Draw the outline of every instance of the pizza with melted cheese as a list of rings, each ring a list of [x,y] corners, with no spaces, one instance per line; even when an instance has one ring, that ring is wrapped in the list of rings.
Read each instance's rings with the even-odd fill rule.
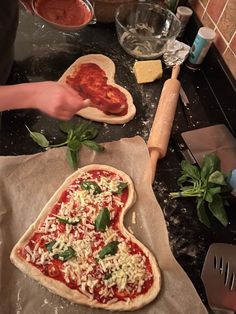
[[[139,308],[152,301],[157,295],[160,289],[160,272],[156,260],[147,248],[125,229],[123,223],[125,212],[134,204],[136,196],[132,181],[128,175],[112,167],[95,164],[83,167],[71,175],[56,192],[45,206],[37,219],[29,228],[12,250],[11,261],[22,271],[45,286],[53,292],[74,302],[100,308],[112,310],[133,310]]]

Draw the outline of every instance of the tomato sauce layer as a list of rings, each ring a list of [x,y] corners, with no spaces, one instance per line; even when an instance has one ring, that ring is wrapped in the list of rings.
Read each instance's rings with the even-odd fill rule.
[[[101,303],[114,302],[121,300],[133,299],[147,292],[153,284],[153,275],[150,260],[138,245],[124,236],[119,228],[119,219],[121,212],[127,201],[129,194],[129,188],[120,176],[110,171],[100,170],[91,170],[80,176],[72,182],[68,188],[63,191],[48,215],[24,247],[17,252],[20,256],[37,268],[45,275],[63,283],[71,289],[77,290],[88,297]],[[98,215],[104,207],[109,208],[110,220],[105,231],[97,230]],[[132,276],[125,273],[125,267],[130,271],[136,267],[138,272],[134,272],[134,276],[141,272],[140,281],[132,281]],[[118,280],[122,276],[127,281],[122,288]],[[94,190],[85,190],[92,185]]]
[[[80,65],[73,75],[67,77],[66,83],[76,90],[77,90],[81,97],[85,99],[90,99],[94,106],[98,109],[109,115],[110,114],[121,116],[127,114],[128,110],[128,106],[126,96],[117,88],[111,85],[107,84],[107,78],[105,73],[97,64],[91,63],[86,63]]]
[[[82,1],[78,0],[36,0],[35,7],[39,15],[43,17],[47,20],[57,24],[71,26],[79,26],[87,23],[91,20],[92,16],[90,10],[86,4]]]

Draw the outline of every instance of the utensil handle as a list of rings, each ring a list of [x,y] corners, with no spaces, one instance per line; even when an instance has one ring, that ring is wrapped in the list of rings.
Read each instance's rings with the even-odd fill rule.
[[[180,66],[175,66],[172,70],[172,77],[165,82],[162,91],[156,112],[150,134],[147,144],[149,151],[151,159],[152,169],[153,173],[152,174],[154,180],[156,169],[158,159],[163,158],[166,154],[175,113],[179,95],[180,87],[180,83],[177,79],[180,70]]]

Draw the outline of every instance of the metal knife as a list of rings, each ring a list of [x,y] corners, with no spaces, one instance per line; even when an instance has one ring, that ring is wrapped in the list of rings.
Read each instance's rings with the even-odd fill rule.
[[[195,125],[192,120],[192,116],[190,112],[190,103],[188,98],[184,90],[181,85],[180,92],[180,97],[183,107],[182,105],[184,115],[186,119],[188,128],[192,128],[196,126]]]

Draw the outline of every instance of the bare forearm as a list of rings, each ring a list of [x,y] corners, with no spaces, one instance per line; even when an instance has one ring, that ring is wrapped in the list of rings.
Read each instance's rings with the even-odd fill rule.
[[[55,117],[59,119],[68,120],[81,109],[89,105],[90,104],[89,100],[83,100],[76,91],[67,85],[59,82],[45,81],[47,82],[29,83],[6,86],[0,86],[0,111],[8,110],[13,109],[18,109],[35,108],[40,110],[51,116]]]
[[[30,83],[32,84],[23,84],[4,86],[0,86],[0,111],[8,110],[13,109],[20,109],[33,108],[35,107],[33,101],[32,96],[35,92],[34,87],[35,87],[34,83]]]

